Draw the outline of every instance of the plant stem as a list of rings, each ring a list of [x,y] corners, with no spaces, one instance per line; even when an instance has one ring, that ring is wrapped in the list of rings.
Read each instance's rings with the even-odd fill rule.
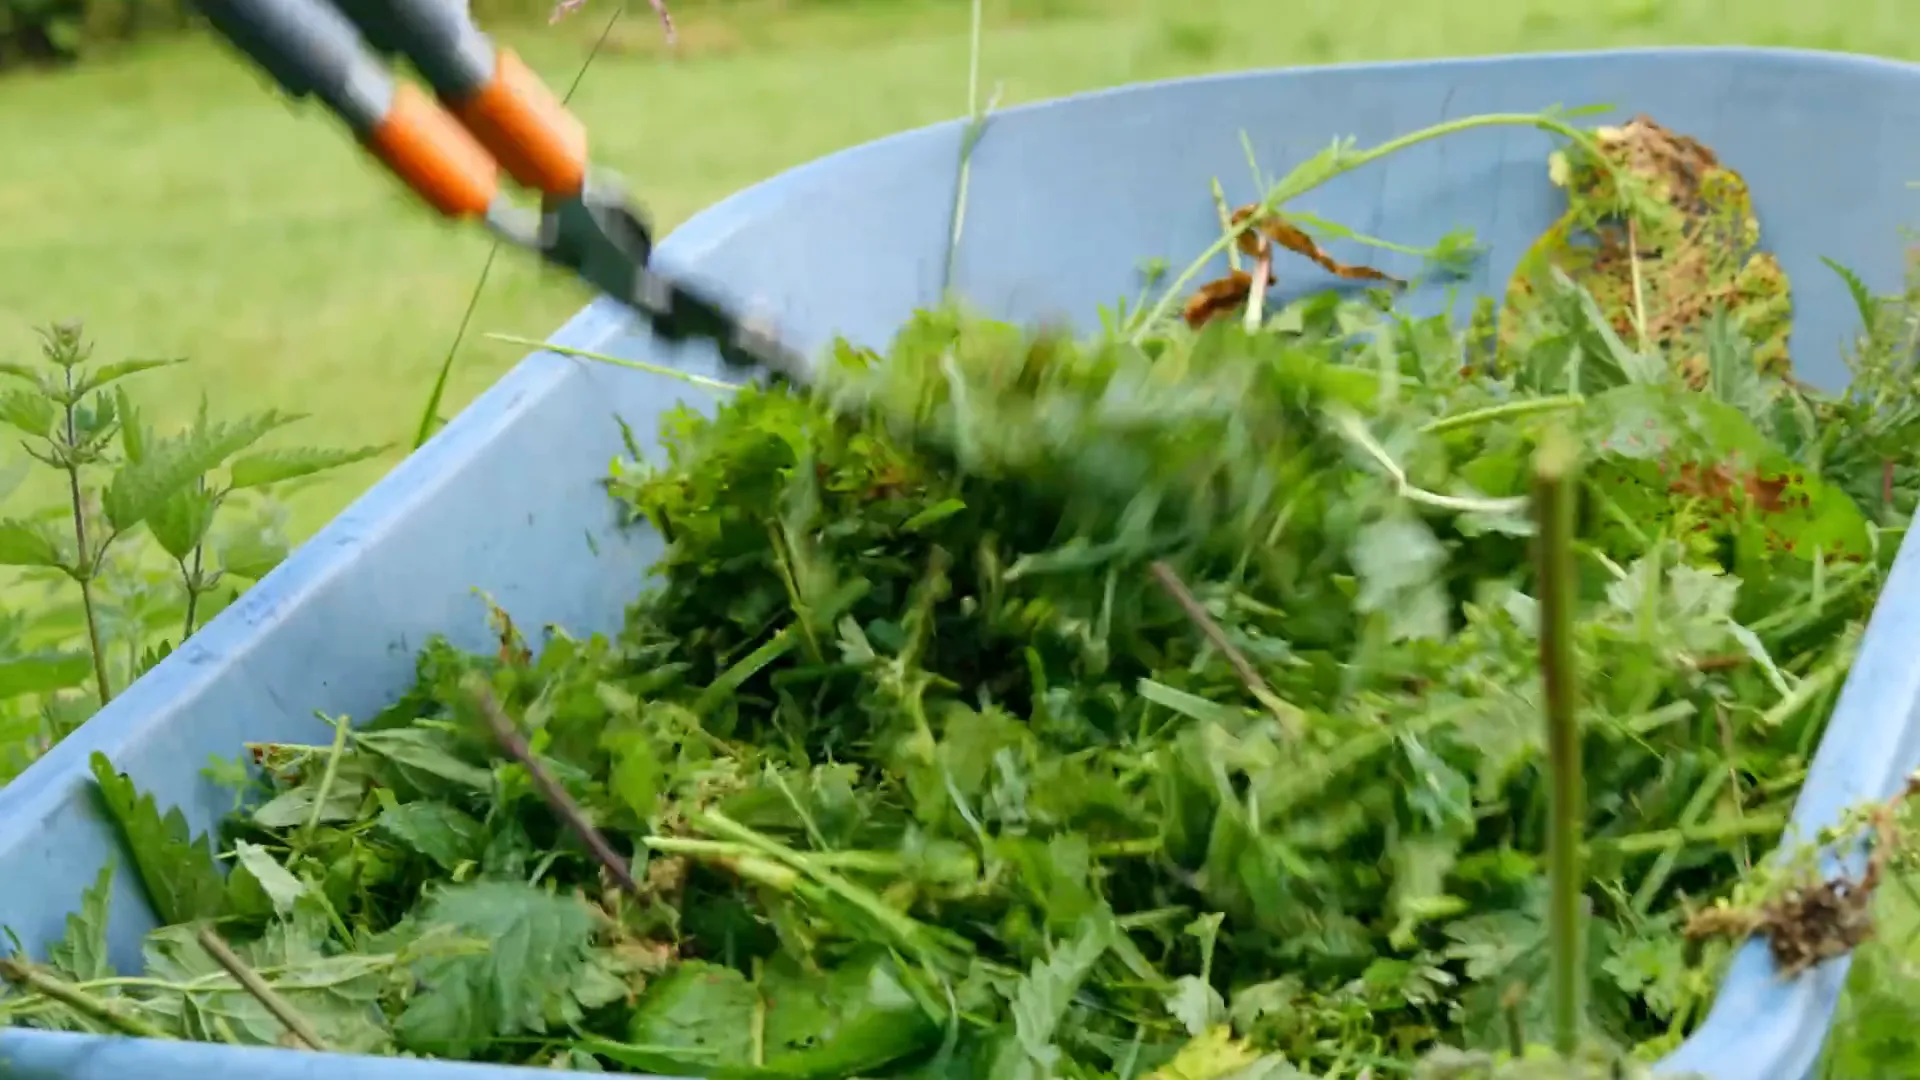
[[[1539,638],[1551,780],[1549,843],[1551,982],[1554,1050],[1569,1057],[1579,1048],[1583,967],[1581,847],[1584,804],[1573,641],[1575,496],[1577,491],[1577,447],[1563,429],[1553,428],[1537,450],[1534,471]]]
[[[181,569],[186,592],[186,600],[181,641],[182,643],[193,634],[196,628],[197,603],[201,592],[199,585],[204,563],[204,543],[194,547],[191,569],[183,563]]]
[[[293,1035],[311,1050],[326,1051],[326,1045],[305,1018],[241,959],[210,926],[202,926],[195,935],[202,948]]]
[[[535,758],[529,746],[482,678],[475,674],[466,681],[465,687],[496,740],[512,759],[526,769],[537,790],[550,807],[576,835],[621,887],[637,899],[644,901],[648,895],[634,877],[629,863],[618,854],[604,836],[594,827],[574,800]]]
[[[18,959],[0,959],[0,977],[29,991],[58,1002],[125,1035],[140,1038],[173,1039],[171,1034],[141,1018],[125,1013],[108,1001],[95,996]]]
[[[1149,568],[1157,582],[1216,650],[1220,652],[1234,670],[1247,691],[1266,708],[1290,735],[1297,735],[1304,718],[1303,712],[1274,693],[1241,651],[1227,638],[1224,631],[1171,567],[1165,561],[1157,560]]]
[[[1417,144],[1481,127],[1520,126],[1541,129],[1582,145],[1592,145],[1590,136],[1576,128],[1549,115],[1538,113],[1493,113],[1454,119],[1409,133],[1367,149],[1335,156],[1331,163],[1314,167],[1319,159],[1288,174],[1264,196],[1256,210],[1211,245],[1172,282],[1152,308],[1144,309],[1130,336],[1136,345],[1165,317],[1205,266],[1237,242],[1239,235],[1252,227],[1264,214],[1276,211],[1282,204],[1347,173]]]
[[[92,586],[98,568],[89,549],[84,500],[80,479],[80,465],[72,459],[78,436],[75,413],[73,369],[70,365],[65,371],[67,394],[63,403],[66,450],[64,470],[67,474],[76,550],[73,578],[80,589],[100,704],[105,707],[113,696]],[[100,553],[104,557],[104,544]]]
[[[302,834],[302,847],[311,845],[325,808],[326,801],[337,778],[339,763],[344,752],[348,728],[348,723],[345,717],[328,721],[334,726],[334,737],[322,775],[319,787],[315,794]]]
[[[1507,402],[1455,414],[1430,421],[1419,429],[1422,434],[1442,434],[1500,420],[1579,407],[1584,403],[1584,398],[1577,394],[1560,395]]]
[[[742,385],[708,377],[662,365],[581,349],[564,346],[521,336],[499,333],[488,333],[487,338],[493,340],[568,356],[660,375],[705,388],[729,393],[741,390]]]

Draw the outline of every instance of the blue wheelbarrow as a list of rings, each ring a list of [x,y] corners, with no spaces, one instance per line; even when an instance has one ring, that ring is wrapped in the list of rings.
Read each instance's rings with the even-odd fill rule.
[[[1736,49],[1632,51],[1267,71],[1145,84],[997,113],[972,152],[964,234],[949,258],[964,123],[940,124],[839,153],[743,191],[692,219],[654,252],[656,265],[721,297],[765,303],[792,344],[818,350],[838,335],[875,346],[949,288],[990,313],[1014,320],[1088,320],[1100,305],[1134,290],[1141,256],[1201,251],[1219,232],[1208,183],[1244,170],[1243,133],[1260,161],[1280,167],[1316,154],[1338,136],[1373,144],[1447,118],[1601,102],[1701,138],[1748,177],[1770,248],[1796,282],[1796,369],[1828,389],[1847,379],[1839,348],[1856,329],[1845,284],[1818,266],[1823,256],[1855,269],[1876,289],[1898,286],[1910,179],[1920,179],[1920,66],[1809,52]],[[88,760],[97,751],[199,831],[215,827],[232,798],[201,775],[200,764],[250,741],[302,741],[314,711],[368,717],[411,685],[415,649],[436,633],[472,649],[488,644],[481,590],[523,624],[610,631],[663,540],[651,530],[617,523],[599,481],[622,446],[616,416],[642,431],[701,390],[687,382],[541,353],[529,357],[254,589],[0,794],[0,918],[30,954],[43,954],[105,861],[127,862],[93,797]],[[1494,127],[1423,145],[1316,190],[1299,209],[1414,246],[1471,227],[1491,252],[1466,281],[1469,290],[1496,296],[1527,244],[1558,216],[1560,195],[1543,179],[1550,136],[1530,129]],[[1793,825],[1804,836],[1837,821],[1846,806],[1891,794],[1920,760],[1920,550],[1902,551],[1798,802]],[[29,1080],[206,1080],[519,1080],[521,1069],[0,1029],[0,1073]],[[1661,1069],[1733,1080],[1801,1080],[1816,1064],[1849,967],[1843,956],[1788,979],[1774,972],[1765,946],[1751,942],[1738,955],[1707,1018]],[[669,346],[635,329],[627,309],[603,299],[557,332],[552,344],[723,374],[713,349]],[[112,958],[132,971],[153,918],[131,875],[117,876]]]

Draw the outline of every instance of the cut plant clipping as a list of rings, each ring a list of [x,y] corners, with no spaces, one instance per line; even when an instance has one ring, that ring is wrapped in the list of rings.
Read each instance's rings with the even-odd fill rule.
[[[953,305],[918,312],[884,351],[837,345],[811,388],[744,385],[665,421],[661,461],[621,460],[606,479],[618,507],[666,537],[666,551],[617,634],[528,633],[497,610],[497,647],[471,654],[439,640],[419,651],[414,688],[376,717],[334,719],[309,743],[235,746],[239,808],[217,838],[199,837],[100,756],[94,775],[133,861],[103,868],[50,956],[1,963],[0,1021],[44,1028],[688,1077],[1214,1080],[1297,1077],[1555,1078],[1641,1076],[1700,1023],[1735,948],[1759,934],[1790,971],[1870,939],[1872,899],[1906,849],[1905,801],[1861,808],[1849,830],[1805,842],[1877,841],[1863,873],[1834,875],[1812,860],[1770,859],[1915,503],[1914,290],[1882,298],[1836,267],[1861,307],[1850,389],[1828,396],[1798,382],[1790,365],[1791,283],[1764,247],[1737,164],[1648,117],[1593,131],[1552,113],[1467,118],[1366,150],[1341,143],[1243,203],[1219,200],[1219,242],[1086,339],[996,322]],[[1410,144],[1498,124],[1549,129],[1564,144],[1539,175],[1564,193],[1565,215],[1526,252],[1500,303],[1455,316],[1408,313],[1395,277],[1331,255],[1328,244],[1414,251],[1290,209],[1302,192]],[[136,875],[161,919],[136,974],[102,960],[114,876]],[[1315,263],[1349,287],[1288,301],[1276,290]],[[1475,256],[1464,232],[1419,253],[1442,276]]]

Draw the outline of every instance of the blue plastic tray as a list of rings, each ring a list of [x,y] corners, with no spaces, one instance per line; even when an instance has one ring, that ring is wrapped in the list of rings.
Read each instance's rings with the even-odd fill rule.
[[[1242,132],[1268,172],[1279,172],[1346,135],[1368,145],[1453,116],[1606,103],[1702,138],[1751,181],[1768,245],[1791,273],[1798,307],[1793,344],[1802,375],[1829,387],[1846,378],[1838,349],[1857,329],[1849,298],[1820,256],[1854,268],[1878,289],[1897,288],[1912,179],[1920,179],[1920,67],[1845,56],[1773,50],[1652,50],[1258,72],[1145,85],[1020,108],[997,116],[976,151],[956,289],[1007,317],[1091,319],[1097,306],[1135,292],[1141,258],[1188,259],[1218,234],[1207,185],[1217,175],[1234,199],[1251,197]],[[128,865],[91,795],[87,756],[101,750],[164,806],[182,806],[196,830],[213,826],[230,801],[199,774],[211,754],[231,758],[244,740],[312,741],[316,710],[367,717],[408,686],[415,650],[435,631],[480,648],[487,636],[476,588],[495,596],[521,624],[612,629],[661,545],[652,532],[618,530],[599,481],[619,446],[615,414],[647,433],[670,404],[696,393],[681,382],[545,354],[531,356],[231,609],[0,794],[0,921],[41,954],[107,858]],[[820,346],[835,332],[881,344],[912,310],[940,296],[962,125],[949,122],[844,152],[755,186],[693,219],[661,247],[660,260],[740,299],[764,300],[800,344]],[[1493,250],[1468,287],[1496,294],[1524,246],[1555,217],[1561,198],[1546,180],[1547,135],[1506,127],[1439,141],[1343,178],[1299,206],[1374,235],[1418,245],[1468,226]],[[1920,544],[1901,556],[1795,812],[1803,831],[1831,822],[1848,803],[1889,794],[1919,757]],[[204,1080],[215,1075],[275,1080],[523,1080],[521,1070],[0,1030],[0,1073],[52,1080]],[[1817,1057],[1848,967],[1842,958],[1788,982],[1775,976],[1760,946],[1740,955],[1705,1025],[1668,1065],[1730,1080],[1800,1080]],[[618,308],[601,301],[568,323],[554,342],[718,372],[709,352],[668,350],[634,335]],[[114,901],[114,960],[131,971],[151,919],[130,873],[120,874]]]

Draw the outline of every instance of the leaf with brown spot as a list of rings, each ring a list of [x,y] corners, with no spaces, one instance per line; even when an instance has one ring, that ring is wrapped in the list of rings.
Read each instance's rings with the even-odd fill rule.
[[[1300,228],[1278,216],[1269,215],[1258,218],[1251,230],[1240,233],[1236,242],[1242,253],[1262,258],[1269,254],[1271,245],[1276,245],[1310,260],[1337,277],[1348,280],[1381,281],[1396,285],[1405,284],[1401,280],[1371,267],[1342,263],[1334,259]],[[1231,219],[1233,226],[1238,226],[1256,213],[1256,207],[1249,205],[1236,210]]]
[[[1669,130],[1643,115],[1619,127],[1598,129],[1593,135],[1603,162],[1578,146],[1555,154],[1550,172],[1554,182],[1567,190],[1568,209],[1523,255],[1509,283],[1500,323],[1500,351],[1518,355],[1551,290],[1543,288],[1551,271],[1558,270],[1590,294],[1621,341],[1662,353],[1696,389],[1707,382],[1707,331],[1716,314],[1726,312],[1752,346],[1753,363],[1765,372],[1787,374],[1791,305],[1790,283],[1775,257],[1759,249],[1760,232],[1746,181],[1699,141]],[[1619,177],[1631,182],[1623,214]]]

